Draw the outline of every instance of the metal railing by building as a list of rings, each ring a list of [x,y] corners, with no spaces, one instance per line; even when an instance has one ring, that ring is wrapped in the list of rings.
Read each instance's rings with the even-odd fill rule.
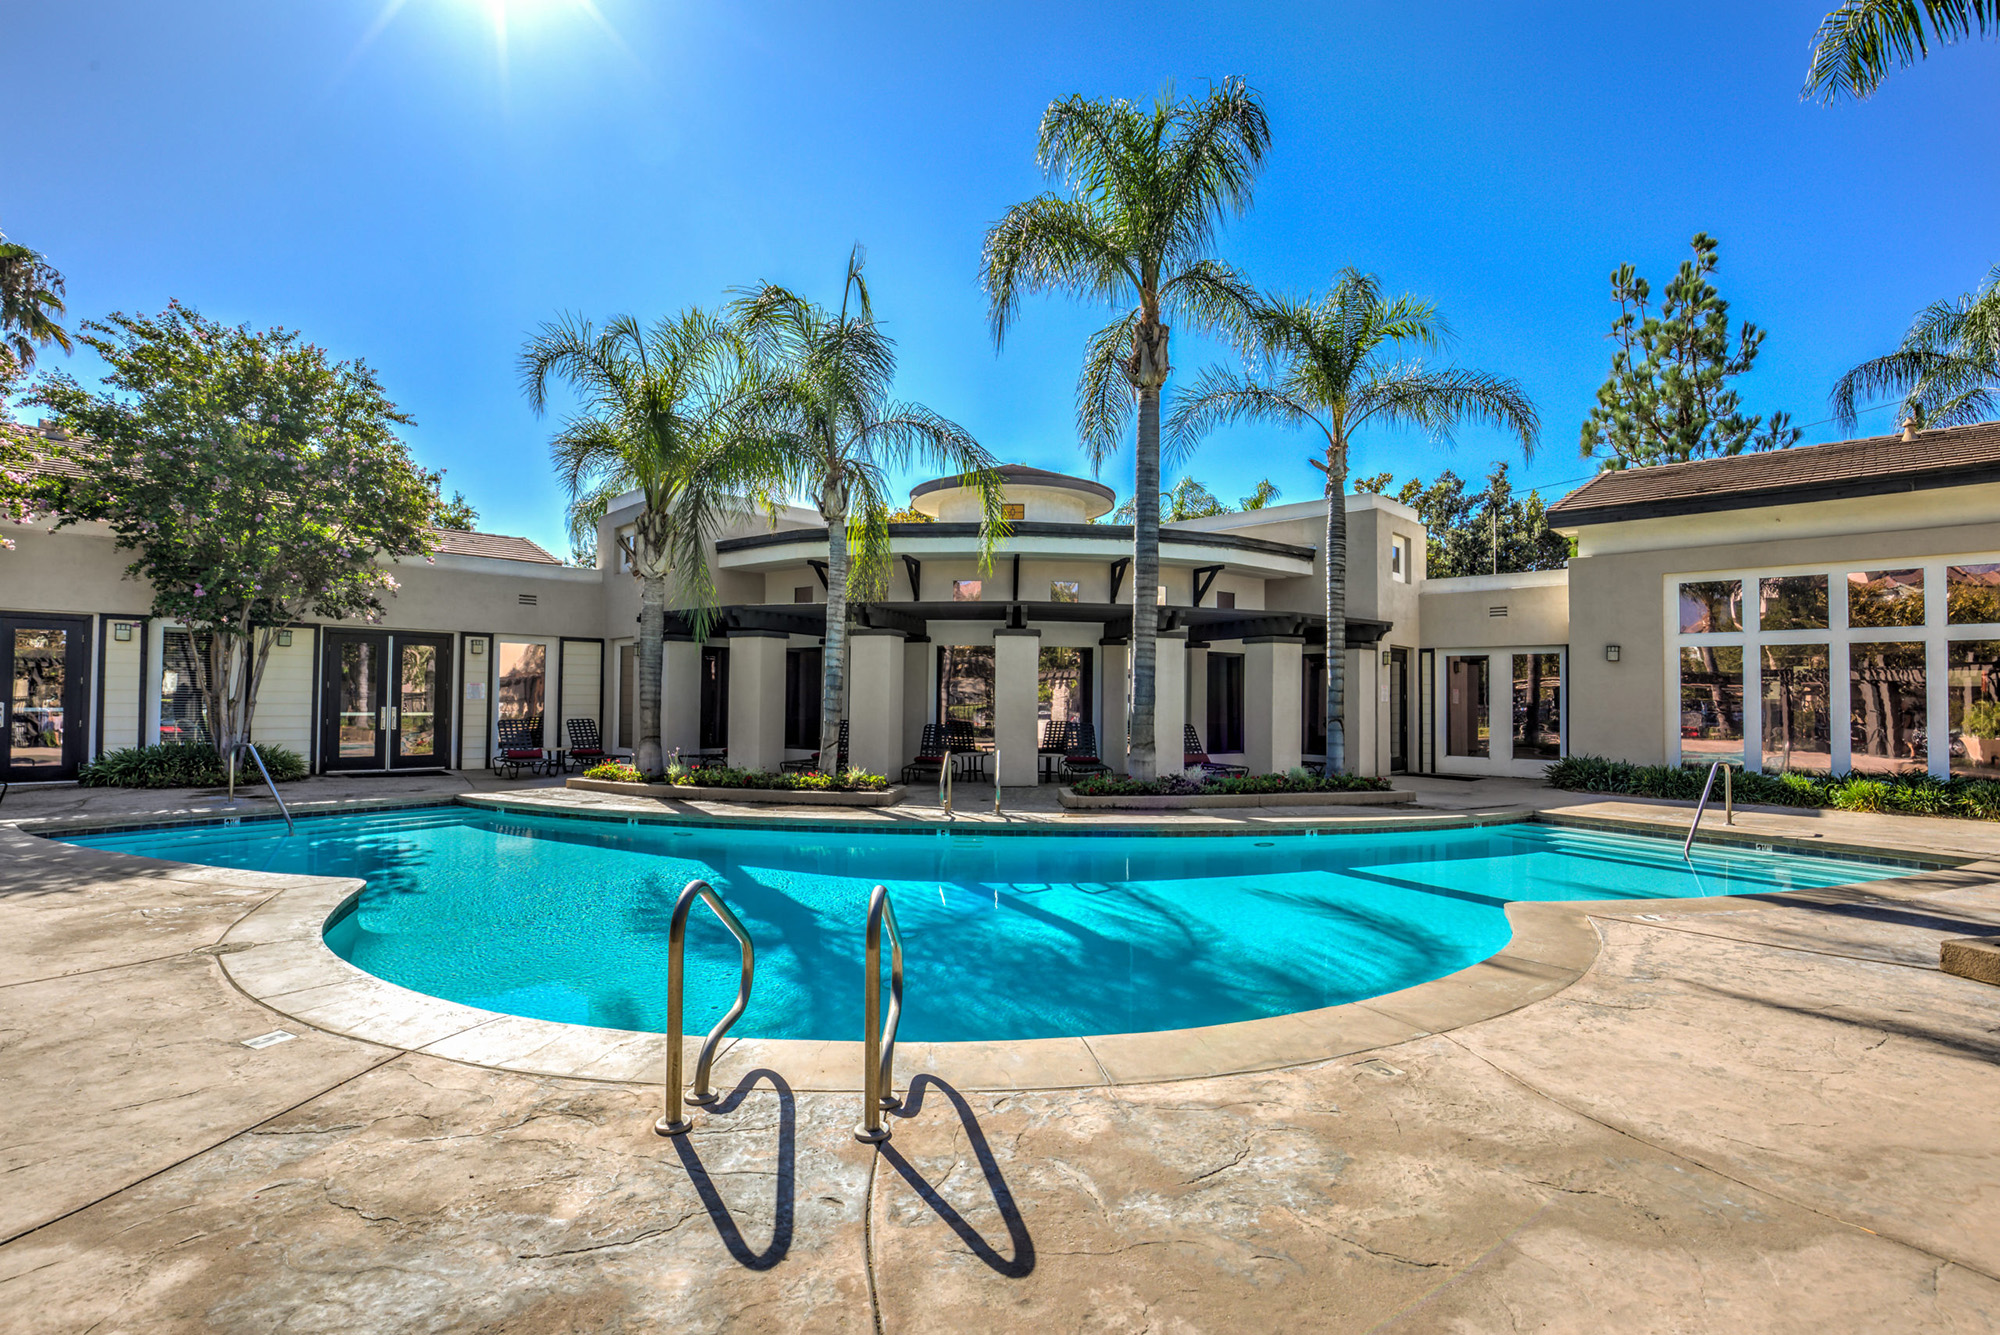
[[[704,901],[738,941],[741,957],[741,978],[735,1003],[711,1031],[699,1050],[691,1092],[686,1094],[686,1102],[701,1106],[718,1101],[718,1095],[709,1086],[712,1064],[720,1042],[747,1007],[753,985],[755,957],[752,939],[738,918],[707,881],[698,879],[689,882],[676,901],[669,930],[668,1025],[664,1083],[665,1109],[654,1128],[661,1135],[681,1135],[693,1128],[683,1109],[683,1015],[685,938],[687,921],[696,900]]]

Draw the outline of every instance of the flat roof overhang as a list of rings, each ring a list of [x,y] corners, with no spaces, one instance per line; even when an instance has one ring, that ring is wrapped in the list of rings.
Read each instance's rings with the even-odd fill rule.
[[[932,622],[993,621],[1018,630],[1034,623],[1062,622],[1100,624],[1105,642],[1123,642],[1130,638],[1132,611],[1128,604],[981,601],[977,602],[859,602],[850,604],[855,629],[899,632],[912,640],[926,640]],[[1162,606],[1158,610],[1160,631],[1187,631],[1190,645],[1267,636],[1300,639],[1310,646],[1325,644],[1325,616],[1295,611]],[[725,637],[733,632],[792,634],[824,638],[826,604],[739,604],[717,608],[711,638]],[[1393,626],[1393,622],[1351,617],[1346,624],[1346,648],[1361,649],[1375,647]],[[672,638],[692,638],[692,620],[683,613],[669,612],[667,631]]]
[[[1177,565],[1221,563],[1277,578],[1311,574],[1315,548],[1229,534],[1175,531],[1163,528],[1160,534],[1161,558]],[[1132,526],[1019,521],[994,547],[994,557],[1021,556],[1112,561],[1132,555]],[[828,532],[820,526],[721,540],[717,545],[718,566],[725,569],[746,570],[778,568],[824,558]],[[921,558],[945,556],[977,560],[980,526],[974,523],[889,524],[893,553]]]

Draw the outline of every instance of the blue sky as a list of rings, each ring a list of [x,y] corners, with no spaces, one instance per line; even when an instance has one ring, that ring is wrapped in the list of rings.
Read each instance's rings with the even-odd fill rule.
[[[1560,493],[1586,472],[1575,439],[1609,362],[1607,273],[1627,259],[1660,285],[1700,229],[1722,241],[1722,295],[1769,332],[1757,370],[1742,382],[1747,408],[1818,424],[1834,376],[1893,343],[1920,305],[1974,287],[2000,252],[2000,46],[1948,48],[1865,104],[1823,109],[1798,102],[1811,31],[1831,0],[1717,4],[1316,4],[700,5],[652,0],[185,0],[0,1],[14,128],[0,173],[0,230],[47,253],[67,275],[73,319],[184,301],[219,319],[289,327],[378,369],[391,395],[418,419],[410,443],[478,505],[484,527],[563,547],[562,500],[514,370],[522,339],[557,311],[656,317],[766,279],[833,301],[848,245],[866,243],[878,312],[901,342],[901,392],[962,421],[1002,459],[1087,472],[1075,445],[1071,399],[1081,339],[1104,315],[1057,298],[1034,301],[997,355],[987,329],[976,261],[985,225],[1041,186],[1031,152],[1040,109],[1060,94],[1149,97],[1170,78],[1185,90],[1240,73],[1266,97],[1275,143],[1252,214],[1226,231],[1222,251],[1266,287],[1312,288],[1349,263],[1438,302],[1458,332],[1454,361],[1519,377],[1544,412],[1543,447],[1520,475]],[[1303,437],[1255,427],[1212,438],[1190,470],[1227,499],[1271,476],[1294,501],[1318,494]],[[1519,446],[1471,429],[1451,449],[1385,432],[1359,442],[1355,472],[1480,474]],[[1182,338],[1175,359],[1182,377],[1219,353]],[[1105,479],[1129,492],[1130,451],[1107,465]]]

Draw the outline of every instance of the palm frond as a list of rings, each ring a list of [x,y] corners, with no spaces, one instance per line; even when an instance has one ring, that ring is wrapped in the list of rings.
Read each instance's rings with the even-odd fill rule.
[[[1848,0],[1823,18],[1816,35],[1802,100],[1831,104],[1843,98],[1865,99],[1875,92],[1893,68],[1907,68],[1928,56],[1931,43],[1948,44],[1993,31],[2000,34],[2000,0]]]
[[[1108,222],[1083,201],[1044,194],[1013,206],[987,233],[982,251],[982,281],[989,300],[989,321],[996,347],[1000,345],[1023,296],[1056,291],[1107,303],[1137,299],[1142,277]]]
[[[1136,311],[1123,315],[1092,335],[1087,342],[1077,389],[1077,420],[1079,439],[1095,471],[1119,449],[1135,408],[1134,393],[1126,367],[1139,317]]]
[[[1516,380],[1485,372],[1458,368],[1430,369],[1417,362],[1395,366],[1361,386],[1354,396],[1350,420],[1354,427],[1374,418],[1418,427],[1439,443],[1451,444],[1455,428],[1464,422],[1483,422],[1516,433],[1525,454],[1531,458],[1539,437],[1539,411]]]
[[[1293,427],[1309,423],[1319,426],[1331,439],[1332,429],[1308,403],[1241,374],[1210,366],[1202,371],[1188,390],[1178,396],[1167,422],[1163,461],[1170,468],[1180,467],[1190,457],[1202,439],[1214,429],[1247,421],[1262,421]]]

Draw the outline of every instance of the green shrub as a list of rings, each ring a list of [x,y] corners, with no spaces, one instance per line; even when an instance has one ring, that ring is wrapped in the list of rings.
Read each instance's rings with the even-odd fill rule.
[[[1851,776],[1832,787],[1832,806],[1840,810],[1870,812],[1881,812],[1891,809],[1890,784],[1882,780]]]
[[[1983,820],[2000,820],[2000,781],[1963,778],[1939,780],[1915,769],[1886,775],[1830,775],[1792,771],[1775,774],[1754,774],[1739,770],[1733,772],[1734,797],[1737,803],[1950,817]],[[1594,756],[1569,756],[1548,766],[1545,773],[1550,785],[1565,790],[1687,800],[1698,798],[1707,773],[1707,766],[1641,766]],[[1720,788],[1710,799],[1720,801]]]
[[[885,790],[889,785],[887,777],[851,768],[836,776],[815,771],[796,773],[722,767],[689,769],[677,763],[668,764],[662,777],[653,781],[665,786],[800,791],[848,792]],[[635,767],[624,761],[606,761],[586,771],[585,778],[635,783],[644,781]]]
[[[590,779],[634,783],[640,782],[644,779],[634,765],[624,761],[611,760],[602,762],[586,770],[583,777]]]
[[[219,786],[227,783],[227,773],[221,757],[211,744],[195,741],[161,743],[150,747],[120,749],[79,767],[79,786],[155,789],[162,788]],[[275,782],[292,782],[306,778],[309,770],[303,757],[286,747],[257,743],[257,751]],[[246,761],[239,769],[238,784],[261,780],[254,767]]]

